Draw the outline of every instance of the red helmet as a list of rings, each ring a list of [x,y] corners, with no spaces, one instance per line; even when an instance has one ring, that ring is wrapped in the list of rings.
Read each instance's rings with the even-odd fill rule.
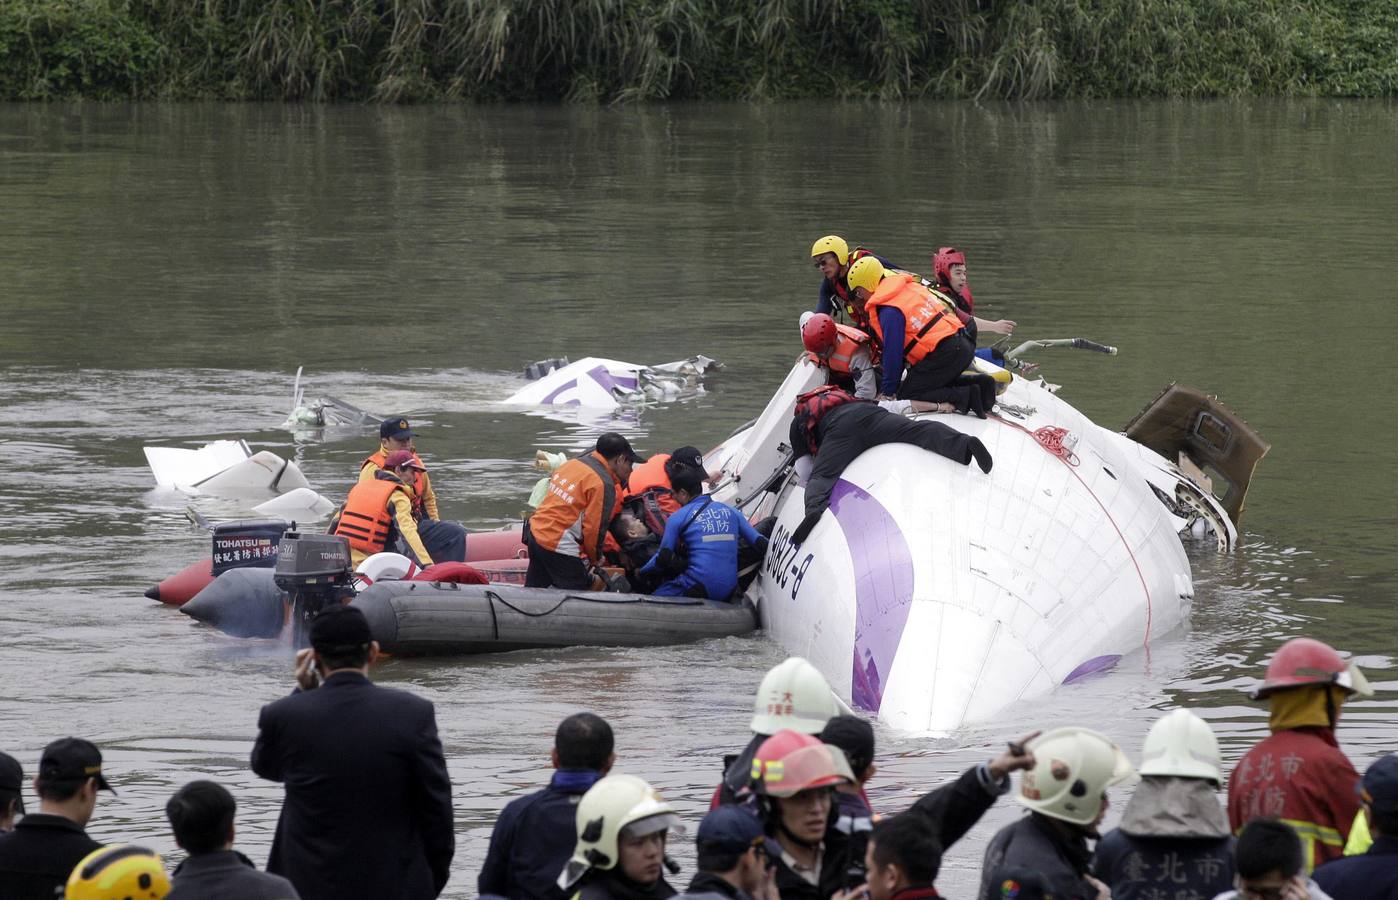
[[[934,279],[943,284],[950,284],[950,269],[952,265],[966,265],[966,259],[964,253],[952,247],[940,247],[933,258],[933,265]]]
[[[818,738],[788,729],[783,729],[762,743],[753,757],[752,774],[753,788],[757,794],[773,797],[791,797],[804,790],[855,782],[842,750],[823,743]]]
[[[818,355],[823,355],[834,348],[837,344],[838,334],[836,324],[831,316],[823,313],[817,313],[809,318],[802,327],[802,339],[806,350]]]
[[[1347,664],[1333,648],[1323,642],[1309,638],[1295,638],[1284,643],[1275,654],[1268,666],[1264,681],[1252,694],[1253,699],[1263,699],[1278,690],[1315,685],[1334,684],[1351,693],[1371,694],[1367,681],[1357,667]]]

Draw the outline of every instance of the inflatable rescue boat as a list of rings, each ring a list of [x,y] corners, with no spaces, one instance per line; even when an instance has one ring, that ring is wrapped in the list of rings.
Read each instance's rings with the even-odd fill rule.
[[[779,517],[759,577],[749,590],[768,634],[787,649],[812,661],[847,702],[904,731],[942,733],[992,717],[1005,706],[1104,669],[1188,620],[1194,591],[1182,537],[1199,536],[1227,550],[1237,538],[1235,523],[1253,467],[1269,447],[1245,423],[1215,399],[1173,386],[1133,422],[1127,436],[1099,427],[1041,383],[997,371],[1004,388],[995,412],[986,420],[956,415],[921,415],[980,438],[995,458],[989,475],[905,443],[876,446],[851,462],[837,482],[828,511],[799,547],[789,539],[804,517],[804,485],[787,442],[796,396],[824,382],[824,371],[802,358],[759,417],[709,454],[706,466],[721,473],[713,495],[742,509],[753,521],[770,514]]]

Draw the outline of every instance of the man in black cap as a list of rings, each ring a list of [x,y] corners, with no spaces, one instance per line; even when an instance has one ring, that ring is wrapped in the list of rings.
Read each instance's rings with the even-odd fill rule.
[[[1361,855],[1345,857],[1322,865],[1314,872],[1313,881],[1325,892],[1335,898],[1362,900],[1398,900],[1398,755],[1388,754],[1370,765],[1358,786],[1362,807],[1373,842],[1367,851]]]
[[[775,866],[762,824],[751,811],[737,805],[723,805],[709,812],[701,822],[696,837],[698,871],[681,897],[691,900],[765,900],[778,898],[775,882]]]
[[[299,687],[292,695],[263,707],[251,760],[253,771],[264,778],[285,783],[285,798],[268,862],[268,871],[288,878],[305,900],[359,897],[435,898],[444,888],[455,849],[451,788],[431,702],[406,692],[374,686],[366,674],[380,652],[363,614],[356,607],[342,606],[322,612],[311,625],[311,649],[298,651],[294,672]]]
[[[102,757],[97,747],[87,740],[69,737],[54,741],[44,748],[34,786],[40,800],[39,812],[24,816],[9,834],[0,835],[0,896],[8,900],[49,900],[60,895],[73,869],[81,859],[102,846],[83,831],[94,812],[98,790],[113,790],[102,774]]]
[[[22,796],[23,780],[23,770],[18,761],[8,754],[0,752],[0,834],[7,833],[13,830],[16,818],[25,813]]]
[[[642,461],[625,437],[610,431],[599,437],[594,451],[566,462],[552,473],[544,499],[528,519],[525,540],[530,554],[525,583],[526,587],[552,587],[570,590],[604,589],[605,581],[593,571],[604,564],[604,546],[610,524],[620,510],[634,462]]]
[[[412,486],[413,492],[413,514],[419,536],[433,562],[466,562],[466,529],[457,522],[440,520],[437,499],[426,468],[416,451],[413,441],[415,434],[404,416],[387,418],[380,426],[380,448],[362,462],[358,477],[360,483],[375,480],[377,471],[385,467],[388,456],[397,451],[410,451],[417,465]],[[405,548],[398,551],[411,558],[415,555]]]

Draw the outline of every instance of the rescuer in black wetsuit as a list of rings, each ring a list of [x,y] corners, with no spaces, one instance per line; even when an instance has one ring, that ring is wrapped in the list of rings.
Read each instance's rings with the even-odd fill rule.
[[[805,504],[806,517],[791,537],[796,544],[803,542],[827,508],[836,480],[850,463],[869,448],[887,443],[908,443],[936,453],[963,465],[975,460],[983,472],[990,472],[993,462],[990,453],[979,439],[939,423],[911,420],[883,409],[874,403],[857,399],[840,389],[828,386],[798,397],[789,436],[797,460],[807,455],[814,455],[814,464],[806,483]]]

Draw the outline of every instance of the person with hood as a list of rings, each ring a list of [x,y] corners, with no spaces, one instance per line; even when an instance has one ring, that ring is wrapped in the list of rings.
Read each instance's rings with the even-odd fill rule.
[[[698,871],[683,894],[678,896],[684,900],[780,900],[774,881],[775,862],[769,851],[770,845],[757,818],[750,811],[729,804],[710,811],[701,822],[696,839]]]
[[[993,874],[1009,867],[1039,873],[1056,900],[1093,900],[1111,895],[1109,889],[1090,874],[1091,851],[1087,842],[1098,837],[1097,827],[1108,808],[1107,788],[1128,778],[1133,771],[1128,759],[1114,742],[1099,732],[1081,727],[1063,727],[1048,732],[1027,743],[1034,760],[1033,768],[1024,774],[1016,800],[1030,813],[997,833],[988,844],[983,861],[980,896],[992,889]]]
[[[1330,896],[1305,874],[1302,841],[1291,827],[1276,818],[1268,817],[1250,821],[1239,834],[1235,848],[1235,889],[1217,895],[1213,900],[1332,900]],[[1350,895],[1345,895],[1338,900],[1349,900]]]
[[[1222,779],[1218,741],[1207,723],[1189,710],[1177,709],[1155,721],[1145,741],[1139,773],[1142,777],[1126,807],[1120,826],[1105,835],[1095,846],[1092,869],[1095,876],[1111,888],[1113,900],[1142,900],[1187,890],[1200,897],[1211,897],[1233,886],[1233,842],[1224,811],[1216,796]]]
[[[1372,692],[1362,673],[1326,644],[1310,638],[1295,638],[1283,644],[1269,663],[1263,683],[1251,696],[1268,701],[1270,736],[1251,748],[1236,764],[1228,782],[1228,816],[1235,833],[1253,819],[1273,815],[1292,827],[1303,842],[1306,873],[1327,861],[1340,858],[1360,805],[1356,787],[1361,778],[1338,745],[1335,732],[1344,702],[1355,693],[1368,696]]]
[[[1398,755],[1388,754],[1369,766],[1362,779],[1360,795],[1362,802],[1361,818],[1372,838],[1372,843],[1364,853],[1325,863],[1314,872],[1314,882],[1333,897],[1357,900],[1398,900]]]
[[[668,832],[683,830],[678,815],[645,780],[632,775],[610,774],[593,785],[578,803],[575,822],[577,838],[573,854],[558,877],[557,886],[575,900],[664,900],[678,893],[664,880],[664,871],[678,872],[678,866],[665,854]]]
[[[727,804],[744,802],[749,799],[753,754],[769,737],[786,728],[808,735],[818,735],[829,720],[838,714],[836,701],[827,681],[814,666],[801,657],[789,657],[765,673],[754,698],[754,711],[749,724],[754,735],[743,750],[724,759],[724,775],[711,800],[711,809]]]
[[[566,717],[557,728],[551,758],[554,772],[546,788],[512,801],[503,809],[494,825],[486,857],[477,881],[481,895],[499,895],[518,900],[558,900],[565,895],[556,886],[557,873],[570,856],[575,845],[574,821],[580,798],[610,770],[615,761],[613,732],[608,722],[593,713],[583,712]]]

